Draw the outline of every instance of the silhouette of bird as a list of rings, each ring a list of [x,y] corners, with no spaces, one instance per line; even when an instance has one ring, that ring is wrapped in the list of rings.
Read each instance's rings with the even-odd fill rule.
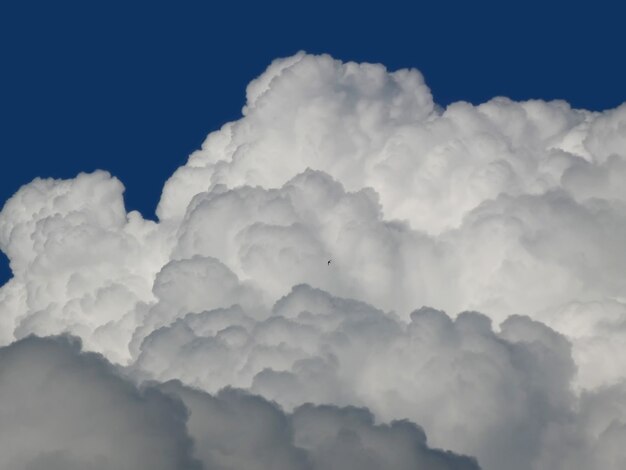
[[[330,265],[332,260],[328,260],[327,265]]]

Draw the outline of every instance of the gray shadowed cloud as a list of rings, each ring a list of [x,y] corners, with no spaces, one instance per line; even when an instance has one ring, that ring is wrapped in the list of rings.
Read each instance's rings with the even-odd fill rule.
[[[479,468],[473,459],[429,448],[422,428],[408,422],[375,425],[371,414],[365,409],[305,406],[288,415],[276,405],[258,396],[228,388],[213,396],[172,382],[162,385],[151,383],[138,388],[100,355],[81,352],[78,338],[63,336],[46,338],[28,337],[0,350],[0,467],[20,470],[54,470],[161,469],[165,470],[256,469],[295,470],[383,468],[409,469],[474,470]]]
[[[187,410],[178,402],[152,388],[140,390],[117,374],[113,366],[100,355],[80,352],[80,340],[68,337],[45,338],[29,337],[0,350],[0,467],[19,470],[52,469],[77,470],[81,469],[98,470],[112,469],[127,470],[147,469],[172,470],[199,470],[203,467],[192,456],[192,441],[186,431]]]

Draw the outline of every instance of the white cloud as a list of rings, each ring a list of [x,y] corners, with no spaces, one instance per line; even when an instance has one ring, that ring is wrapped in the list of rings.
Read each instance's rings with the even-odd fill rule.
[[[44,335],[68,331],[82,338],[86,347],[129,367],[136,378],[178,379],[213,393],[227,385],[248,388],[293,409],[305,402],[366,406],[381,420],[409,418],[422,424],[434,445],[477,456],[485,469],[517,468],[505,459],[513,457],[519,468],[587,468],[619,461],[620,416],[614,424],[602,422],[602,403],[622,403],[626,365],[619,353],[626,342],[626,256],[622,247],[626,236],[626,105],[601,113],[573,109],[565,102],[493,100],[478,106],[460,102],[442,109],[435,105],[421,74],[413,69],[389,72],[381,65],[343,63],[329,57],[301,54],[276,61],[248,87],[244,117],[209,135],[203,145],[165,184],[156,224],[124,210],[122,184],[105,172],[82,174],[71,180],[34,180],[9,200],[0,214],[0,247],[10,259],[15,278],[0,289],[0,340],[5,344],[32,333]],[[466,309],[483,313],[457,316]]]
[[[127,345],[135,325],[134,310],[137,301],[153,301],[152,287],[155,275],[168,260],[170,249],[163,228],[152,222],[146,221],[136,212],[126,213],[123,202],[123,185],[105,171],[91,174],[81,174],[72,180],[38,179],[20,189],[5,205],[0,216],[0,247],[9,257],[14,277],[2,290],[0,297],[3,321],[13,329],[2,330],[2,337],[9,342],[12,336],[21,337],[33,333],[41,335],[70,331],[84,338],[90,348],[107,353],[108,357],[121,361],[128,356]]]

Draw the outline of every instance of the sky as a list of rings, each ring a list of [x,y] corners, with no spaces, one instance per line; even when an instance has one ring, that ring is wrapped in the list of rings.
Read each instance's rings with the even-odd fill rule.
[[[362,5],[227,4],[142,2],[105,4],[24,2],[0,6],[0,130],[1,178],[0,247],[3,254],[0,295],[0,398],[0,423],[18,422],[20,431],[0,424],[0,465],[19,469],[140,468],[187,469],[216,468],[387,468],[552,470],[625,467],[626,360],[620,359],[626,340],[626,258],[622,250],[626,234],[626,76],[621,57],[620,13],[598,2],[584,8],[562,3],[434,3],[367,8]],[[85,415],[99,425],[85,434]]]

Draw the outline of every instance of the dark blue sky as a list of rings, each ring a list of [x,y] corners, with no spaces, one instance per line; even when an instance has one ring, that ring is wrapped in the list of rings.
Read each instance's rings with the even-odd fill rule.
[[[204,139],[207,133],[240,116],[246,83],[260,74],[272,59],[304,50],[314,53],[327,52],[339,59],[385,63],[388,68],[415,67],[423,72],[437,102],[444,105],[460,99],[478,103],[497,95],[519,98],[566,99],[577,107],[599,110],[614,107],[626,100],[626,68],[624,64],[623,13],[598,1],[580,7],[567,2],[405,2],[381,2],[371,7],[362,2],[337,5],[327,2],[220,3],[195,1],[179,2],[82,2],[1,2],[0,14],[0,204],[36,176],[71,177],[80,172],[103,168],[120,178],[126,186],[126,205],[152,218],[164,181]],[[5,261],[0,259],[0,284],[9,276]]]

